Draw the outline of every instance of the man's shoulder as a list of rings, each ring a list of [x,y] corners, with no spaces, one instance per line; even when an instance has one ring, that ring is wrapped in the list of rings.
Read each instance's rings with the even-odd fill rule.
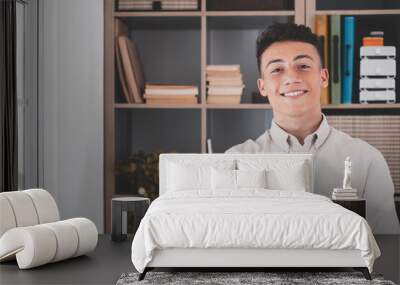
[[[383,158],[383,156],[379,150],[377,148],[370,144],[366,141],[362,139],[353,137],[350,135],[344,132],[339,130],[332,127],[331,128],[331,134],[333,139],[333,143],[340,143],[344,148],[348,148],[359,151],[363,154],[368,155],[372,158]]]
[[[268,144],[269,136],[269,130],[266,130],[264,133],[259,136],[256,140],[250,139],[248,139],[242,143],[236,145],[232,147],[225,151],[225,153],[232,153],[230,154],[239,153],[253,153],[262,152],[263,150],[263,145]]]

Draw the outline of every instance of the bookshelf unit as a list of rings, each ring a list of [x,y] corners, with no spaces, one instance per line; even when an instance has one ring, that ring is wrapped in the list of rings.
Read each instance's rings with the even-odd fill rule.
[[[212,0],[201,0],[199,11],[116,11],[115,0],[104,0],[105,21],[104,50],[104,91],[104,192],[105,226],[106,232],[110,232],[111,208],[111,197],[138,194],[127,190],[127,181],[115,175],[115,163],[137,150],[153,151],[161,149],[182,152],[206,152],[206,141],[210,136],[213,140],[213,152],[222,152],[230,146],[238,143],[250,137],[254,138],[268,128],[272,117],[270,104],[251,104],[251,92],[257,91],[256,80],[258,76],[255,53],[255,41],[259,32],[274,22],[291,22],[308,25],[314,28],[314,17],[319,14],[338,15],[391,15],[400,18],[400,6],[394,1],[388,1],[389,8],[385,6],[366,10],[344,8],[335,2],[317,0],[282,0],[289,9],[251,10],[211,10],[206,7]],[[176,83],[197,85],[199,89],[198,104],[177,104],[165,105],[127,104],[122,94],[115,59],[115,27],[117,20],[122,24],[124,33],[137,44],[147,82]],[[206,103],[206,84],[205,71],[207,64],[240,64],[245,86],[241,105],[221,104],[215,105]],[[330,113],[350,114],[366,110],[373,113],[384,114],[388,111],[392,114],[400,114],[400,104],[346,104],[322,106]]]

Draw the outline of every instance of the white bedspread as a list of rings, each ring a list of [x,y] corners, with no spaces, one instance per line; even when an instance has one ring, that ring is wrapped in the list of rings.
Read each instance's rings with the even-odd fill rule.
[[[380,256],[380,252],[369,226],[365,219],[354,213],[334,203],[324,196],[305,192],[251,189],[236,191],[218,191],[217,195],[213,193],[194,191],[173,192],[164,194],[153,202],[141,222],[132,244],[132,261],[136,269],[141,273],[152,258],[154,249],[175,248],[276,248],[329,249],[359,249],[367,267],[372,272],[374,260]]]

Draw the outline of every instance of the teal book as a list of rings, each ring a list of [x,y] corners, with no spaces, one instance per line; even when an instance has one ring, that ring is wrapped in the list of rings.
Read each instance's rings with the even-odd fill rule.
[[[345,16],[344,19],[344,35],[343,58],[343,70],[342,75],[343,73],[342,100],[342,104],[352,104],[353,83],[354,77],[353,71],[354,67],[354,56],[355,34],[355,16]]]

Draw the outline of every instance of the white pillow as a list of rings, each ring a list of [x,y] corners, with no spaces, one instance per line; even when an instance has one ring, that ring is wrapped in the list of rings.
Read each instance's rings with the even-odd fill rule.
[[[239,170],[219,169],[211,168],[211,188],[214,190],[224,189],[237,190],[241,188],[266,188],[267,184],[266,170]]]
[[[226,189],[235,190],[236,188],[236,170],[226,169],[217,169],[213,167],[211,169],[211,189],[215,190],[222,189]]]
[[[260,170],[236,170],[237,180],[237,187],[240,188],[267,188],[267,171],[264,169]]]
[[[276,168],[270,171],[270,176],[271,182],[276,182],[271,184],[271,188],[274,189],[285,190],[302,191],[306,192],[308,188],[307,173],[306,163],[303,161],[299,163],[291,163],[290,167],[286,167]]]
[[[235,169],[235,160],[205,160],[203,161],[199,160],[195,161],[185,160],[176,160],[168,162],[167,167],[167,191],[181,191],[195,189],[211,189],[211,167],[219,169]]]
[[[311,191],[310,183],[308,178],[310,169],[309,169],[307,161],[292,159],[239,159],[237,162],[239,170],[267,170],[267,189],[281,190],[304,191]]]

